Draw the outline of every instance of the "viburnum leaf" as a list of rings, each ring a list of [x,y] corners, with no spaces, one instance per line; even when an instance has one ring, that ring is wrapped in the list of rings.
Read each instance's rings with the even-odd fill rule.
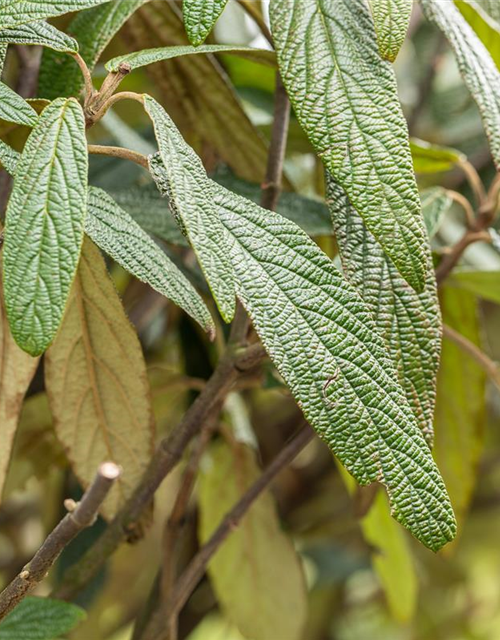
[[[475,32],[486,48],[494,61],[497,67],[500,68],[500,24],[494,19],[479,5],[475,2],[471,2],[467,0],[454,0],[460,12]]]
[[[53,599],[29,596],[20,602],[12,612],[8,614],[0,624],[0,640],[55,640],[68,633],[86,618],[86,612],[81,608],[73,604]]]
[[[174,58],[188,55],[205,54],[213,54],[220,53],[231,54],[245,58],[270,66],[276,66],[276,59],[275,54],[271,51],[249,47],[232,45],[202,45],[197,47],[191,46],[176,46],[147,49],[120,56],[108,61],[105,66],[108,71],[116,71],[122,63],[128,63],[132,70],[145,66]]]
[[[22,25],[71,12],[77,11],[103,4],[110,0],[0,0],[0,30]]]
[[[393,62],[396,58],[404,41],[410,22],[413,0],[369,0],[376,30],[379,50],[383,58]]]
[[[0,80],[1,80],[5,63],[7,52],[7,44],[1,43],[0,44]]]
[[[77,53],[79,48],[77,41],[63,32],[57,29],[47,22],[39,21],[7,29],[0,30],[0,44],[9,44],[40,45],[60,52],[69,53]]]
[[[4,83],[0,82],[0,119],[17,124],[33,127],[37,120],[38,115],[34,109],[19,95]]]
[[[183,0],[182,8],[184,23],[190,42],[196,46],[201,45],[205,40],[211,31],[226,6],[228,0]]]
[[[111,519],[132,493],[150,460],[153,444],[153,422],[149,388],[144,359],[138,338],[127,317],[109,276],[102,255],[90,240],[85,238],[81,259],[62,326],[55,341],[45,355],[45,382],[57,435],[64,447],[76,475],[85,488],[93,481],[96,469],[103,461],[110,460],[122,466],[123,472],[101,508],[105,518]]]
[[[78,13],[70,23],[66,30],[69,35],[78,42],[80,54],[85,61],[88,68],[92,71],[102,52],[127,20],[146,0],[117,0]],[[39,93],[44,97],[52,99],[61,96],[77,96],[83,87],[84,81],[80,70],[73,59],[55,52],[46,50],[43,54],[40,72]]]
[[[0,139],[0,164],[12,177],[15,173],[20,156],[19,152],[16,151]]]
[[[420,0],[425,17],[442,31],[447,39],[455,55],[460,72],[466,85],[478,106],[489,141],[491,151],[496,166],[500,169],[500,72],[484,45],[462,15],[453,2],[443,2],[439,0]]]
[[[78,102],[61,98],[48,105],[39,117],[17,164],[13,187],[6,214],[6,224],[3,254],[4,286],[7,315],[13,336],[20,347],[32,355],[40,355],[52,341],[60,324],[79,259],[87,201],[88,158],[84,114]]]
[[[382,59],[378,50],[374,25],[366,0],[309,0],[303,3],[292,0],[270,0],[271,22],[281,73],[299,121],[331,174],[346,192],[351,202],[405,279],[417,290],[424,288],[427,263],[424,250],[426,235],[420,212],[420,200],[415,180],[409,146],[407,126],[399,103],[395,75],[390,63]]]
[[[466,155],[454,148],[431,144],[426,141],[420,140],[416,138],[410,138],[410,147],[412,155],[415,172],[421,174],[435,173],[449,171],[466,160]]]
[[[356,288],[371,311],[378,329],[385,341],[390,357],[396,368],[400,384],[405,391],[407,399],[419,426],[428,442],[432,444],[437,372],[439,368],[442,330],[436,283],[429,244],[427,243],[428,274],[425,288],[419,295],[404,281],[366,227],[363,220],[350,204],[342,188],[330,178],[327,183],[328,199],[345,277]]]
[[[128,213],[121,209],[107,193],[92,186],[89,190],[88,213],[85,224],[85,231],[98,246],[130,273],[173,301],[190,315],[212,336],[215,331],[214,323],[203,300],[188,280],[149,236],[139,226]],[[163,215],[168,215],[165,210]]]
[[[224,231],[215,206],[213,193],[214,183],[208,178],[200,158],[196,154],[186,143],[174,123],[159,103],[148,95],[144,95],[145,107],[153,122],[157,141],[160,149],[159,155],[150,156],[150,169],[160,192],[168,196],[171,209],[188,236],[224,320],[230,322],[235,312],[235,292],[234,275],[226,243]]]
[[[423,191],[421,195],[422,207],[422,212],[429,236],[432,239],[438,231],[443,221],[444,217],[451,207],[453,203],[448,191],[441,187],[432,187]]]
[[[387,488],[393,516],[431,549],[437,550],[456,535],[456,524],[444,484],[424,438],[397,378],[396,370],[388,355],[384,341],[374,322],[370,308],[313,241],[293,223],[218,186],[215,194],[221,219],[227,231],[236,278],[237,292],[268,352],[309,422],[354,477],[362,484],[379,481]]]

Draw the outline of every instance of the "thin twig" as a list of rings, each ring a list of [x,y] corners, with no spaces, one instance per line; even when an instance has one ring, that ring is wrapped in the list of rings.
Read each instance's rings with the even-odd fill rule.
[[[84,494],[80,502],[66,501],[65,505],[69,512],[50,534],[32,559],[15,578],[0,594],[0,621],[43,580],[47,573],[66,546],[85,528],[90,527],[95,521],[100,507],[113,485],[120,475],[120,468],[112,462],[106,462],[100,466],[95,479],[89,488]]]
[[[96,91],[93,84],[91,73],[85,61],[79,53],[73,53],[72,56],[77,63],[82,73],[84,79],[85,87],[85,104],[89,103],[93,99],[97,92]]]
[[[120,147],[95,145],[88,145],[88,153],[95,155],[102,155],[129,160],[139,165],[148,170],[148,160],[146,156],[135,151]]]
[[[455,202],[461,206],[464,210],[466,215],[467,221],[467,226],[472,229],[476,223],[474,211],[468,199],[460,193],[452,190],[447,190],[447,195]]]
[[[482,206],[486,200],[486,192],[478,172],[472,163],[467,160],[463,160],[459,165],[464,173],[475,196],[478,207]]]
[[[142,94],[128,91],[125,91],[110,95],[103,101],[102,96],[86,109],[86,116],[87,128],[92,126],[102,119],[109,109],[118,102],[124,100],[132,100],[144,105],[144,99]],[[118,78],[123,79],[124,76],[114,75]]]

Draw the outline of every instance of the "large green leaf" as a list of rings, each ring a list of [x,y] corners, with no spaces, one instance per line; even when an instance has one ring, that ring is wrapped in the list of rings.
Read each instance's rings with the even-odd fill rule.
[[[460,12],[472,28],[487,49],[498,68],[500,68],[500,25],[483,10],[480,5],[470,1],[464,0],[454,0]]]
[[[180,225],[185,230],[223,317],[228,322],[233,318],[235,307],[234,275],[225,240],[224,231],[215,207],[212,181],[208,178],[200,159],[185,142],[174,123],[158,102],[145,94],[144,99],[145,107],[153,122],[161,156],[150,156],[150,168],[156,183],[163,194],[168,195],[170,206]]]
[[[293,223],[219,187],[215,193],[222,221],[227,230],[239,297],[251,316],[254,326],[272,359],[310,423],[361,485],[378,481],[386,486],[394,517],[430,548],[438,549],[454,537],[456,528],[453,513],[442,480],[420,429],[397,379],[397,373],[375,324],[369,307],[312,240]]]
[[[223,544],[210,562],[208,569],[211,583],[225,614],[239,629],[246,638],[265,639],[300,640],[303,636],[307,613],[307,596],[305,582],[300,561],[291,542],[282,531],[271,494],[267,492],[258,498],[249,510],[238,527]],[[199,499],[200,516],[199,533],[202,544],[207,541],[225,515],[261,475],[252,449],[235,441],[229,446],[222,441],[214,445],[205,458],[200,476]]]
[[[66,53],[74,53],[78,52],[78,44],[75,39],[60,31],[47,22],[40,21],[18,26],[0,31],[0,44],[8,44],[39,45],[58,51]]]
[[[329,171],[346,192],[353,205],[363,217],[368,227],[405,278],[415,289],[421,290],[425,285],[426,259],[424,250],[426,235],[420,212],[420,201],[413,171],[406,123],[399,104],[395,76],[390,64],[380,57],[372,18],[366,0],[310,0],[306,2],[291,0],[272,0],[270,4],[271,20],[281,73],[299,120]]]
[[[97,6],[106,2],[109,0],[0,0],[0,30],[41,20],[47,18]]]
[[[205,40],[211,31],[224,9],[228,0],[183,0],[183,6],[182,8],[185,28],[191,43],[196,46],[201,45]]]
[[[189,46],[176,46],[147,49],[123,55],[109,61],[105,66],[108,71],[116,71],[122,63],[128,63],[132,70],[145,66],[182,56],[200,54],[212,54],[221,53],[232,54],[246,58],[266,65],[275,66],[275,54],[268,50],[242,46],[230,45],[202,45],[197,47]]]
[[[23,600],[16,607],[0,624],[0,640],[56,640],[73,629],[87,617],[85,611],[76,605],[56,600],[29,596]]]
[[[0,118],[5,121],[33,127],[38,117],[36,111],[20,96],[8,86],[0,82]]]
[[[441,187],[432,187],[423,191],[421,195],[422,209],[422,213],[430,239],[437,233],[443,221],[445,215],[451,208],[453,201],[447,190]]]
[[[380,53],[382,57],[392,62],[395,60],[404,41],[409,26],[412,8],[413,0],[369,0],[373,16],[379,49]]]
[[[68,26],[67,31],[79,43],[80,53],[90,70],[94,69],[96,63],[104,49],[126,21],[146,0],[113,0],[102,5],[79,13]],[[83,78],[80,70],[73,59],[51,51],[44,51],[40,73],[40,95],[52,99],[61,96],[77,96],[83,87]]]
[[[354,209],[340,186],[330,179],[328,183],[328,198],[345,276],[360,293],[364,301],[371,310],[377,326],[386,343],[391,359],[395,363],[400,384],[405,391],[408,402],[426,439],[432,443],[434,409],[436,390],[436,378],[440,360],[441,342],[441,322],[436,282],[428,242],[426,248],[428,265],[426,287],[419,295],[404,281],[366,227],[361,217]]]
[[[18,164],[7,212],[3,261],[5,300],[8,320],[16,342],[31,355],[40,355],[53,340],[61,321],[78,262],[83,236],[84,217],[86,212],[88,159],[84,116],[81,106],[73,99],[67,100],[60,98],[44,109],[27,141]]]
[[[97,245],[128,271],[140,280],[149,284],[156,290],[169,298],[188,313],[211,335],[215,332],[214,323],[202,299],[187,279],[155,243],[123,209],[103,190],[92,187],[89,190],[88,213],[85,224],[85,231]],[[168,215],[165,210],[164,215]]]
[[[20,154],[0,139],[0,164],[12,177],[15,173],[20,156]]]
[[[453,2],[443,2],[439,0],[420,0],[424,15],[442,31],[451,45],[464,81],[478,106],[489,141],[495,165],[500,169],[500,73],[484,45],[462,15]]]

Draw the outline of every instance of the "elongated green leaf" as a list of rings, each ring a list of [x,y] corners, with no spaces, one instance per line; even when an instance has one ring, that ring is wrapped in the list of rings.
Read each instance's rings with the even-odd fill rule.
[[[437,233],[443,221],[445,215],[451,208],[453,201],[447,190],[440,187],[433,187],[426,190],[421,194],[422,208],[422,212],[430,239]]]
[[[97,61],[106,47],[125,22],[146,0],[113,0],[100,6],[79,13],[68,26],[67,31],[79,44],[80,52],[89,69],[93,70]],[[41,65],[39,91],[41,96],[53,99],[60,96],[77,96],[83,88],[83,78],[80,70],[74,60],[51,51],[44,51]]]
[[[395,364],[399,381],[418,424],[427,440],[432,443],[437,370],[439,366],[441,346],[441,323],[437,290],[430,249],[427,243],[428,274],[425,288],[419,295],[402,279],[393,265],[367,229],[362,219],[350,204],[341,187],[330,179],[328,183],[328,198],[345,276],[360,293],[364,301],[371,310],[378,329],[383,337],[392,360]]]
[[[0,118],[5,121],[28,126],[34,126],[38,117],[36,111],[20,96],[6,85],[0,82]]]
[[[18,26],[71,12],[89,8],[102,4],[109,0],[0,0],[0,30]]]
[[[74,100],[58,99],[44,109],[27,141],[17,167],[12,193],[7,210],[3,260],[5,297],[7,314],[12,333],[19,346],[32,355],[40,355],[53,340],[62,318],[78,262],[83,235],[84,218],[86,213],[88,160],[84,118],[81,106]]]
[[[403,43],[409,26],[412,8],[413,0],[369,0],[374,20],[380,54],[383,58],[393,62],[396,58]]]
[[[56,640],[73,629],[86,618],[86,612],[78,606],[66,602],[45,598],[34,597],[30,596],[21,601],[16,607],[0,624],[0,640]]]
[[[201,45],[205,40],[213,28],[224,9],[228,0],[183,0],[183,4],[182,8],[185,28],[191,43],[196,46]]]
[[[455,149],[431,144],[425,141],[414,138],[411,138],[410,144],[415,172],[419,174],[426,174],[443,172],[451,170],[465,160],[467,156]]]
[[[442,2],[438,0],[420,0],[424,14],[429,21],[433,23],[444,33],[452,48],[456,58],[460,72],[467,87],[478,105],[493,156],[496,166],[500,169],[500,73],[484,45],[464,18],[453,2]]]
[[[107,71],[116,71],[122,63],[128,63],[132,70],[145,66],[174,58],[188,55],[203,54],[212,54],[221,53],[232,54],[271,66],[275,66],[276,62],[274,53],[264,49],[258,49],[249,47],[230,45],[203,45],[198,47],[188,46],[177,46],[147,49],[114,58],[105,64]]]
[[[144,99],[145,107],[153,122],[161,156],[150,156],[151,172],[161,192],[168,197],[172,211],[187,234],[205,275],[223,318],[228,322],[233,318],[235,308],[234,275],[225,240],[224,231],[216,210],[213,199],[213,183],[208,178],[200,159],[185,142],[175,125],[160,104],[145,94]]]
[[[0,30],[0,44],[8,44],[41,45],[57,51],[68,53],[77,53],[79,48],[77,41],[66,34],[60,31],[47,22],[40,21],[18,26],[13,28]]]
[[[425,284],[426,258],[423,249],[426,239],[424,225],[420,215],[420,202],[413,172],[406,125],[398,99],[395,77],[390,63],[380,59],[373,22],[366,0],[312,0],[305,2],[290,0],[272,0],[270,4],[271,21],[281,72],[299,120],[329,171],[346,192],[353,205],[363,217],[367,225],[406,280],[417,290],[421,290]]]
[[[453,538],[456,530],[454,518],[444,485],[420,429],[397,380],[397,375],[368,307],[350,284],[340,274],[326,255],[293,223],[219,187],[215,193],[222,221],[228,232],[231,254],[236,275],[237,293],[252,318],[254,326],[275,364],[310,423],[361,485],[378,481],[386,486],[394,517],[430,548],[437,549]]]
[[[0,139],[0,164],[12,177],[15,173],[20,156],[20,154]]]
[[[500,25],[482,9],[482,7],[474,2],[463,0],[455,0],[455,3],[462,15],[472,28],[486,48],[498,68],[500,68]]]
[[[447,284],[449,288],[454,288],[469,292],[479,297],[494,303],[500,304],[500,271],[454,271],[452,275],[448,278]]]
[[[129,322],[107,272],[103,258],[90,240],[85,239],[81,260],[61,330],[45,357],[45,383],[55,424],[56,434],[63,445],[76,475],[85,487],[90,484],[100,463],[109,459],[122,466],[124,472],[102,506],[102,514],[110,520],[132,493],[149,462],[152,451],[153,428],[149,386],[141,347],[136,334]]]
[[[114,202],[112,198],[103,190],[91,187],[89,190],[88,215],[86,219],[85,230],[95,243],[128,271],[142,281],[148,283],[156,290],[169,298],[195,319],[212,336],[216,330],[209,312],[200,296],[186,278],[130,216]]]
[[[482,449],[486,406],[485,399],[486,375],[477,363],[467,355],[454,343],[445,339],[443,345],[442,363],[439,375],[435,424],[435,442],[434,451],[436,460],[443,474],[458,520],[462,521],[471,499],[476,482],[477,467]],[[476,296],[464,291],[446,287],[440,296],[444,322],[480,347],[480,329]]]
[[[226,615],[247,638],[300,640],[303,636],[307,610],[307,598],[304,578],[298,557],[290,541],[281,530],[271,493],[264,493],[251,507],[239,526],[224,543],[209,564],[208,571],[218,599]],[[254,451],[247,446],[234,442],[229,446],[222,442],[213,446],[205,459],[200,478],[199,498],[200,516],[199,533],[202,544],[207,541],[224,516],[259,477],[260,472],[256,463]]]

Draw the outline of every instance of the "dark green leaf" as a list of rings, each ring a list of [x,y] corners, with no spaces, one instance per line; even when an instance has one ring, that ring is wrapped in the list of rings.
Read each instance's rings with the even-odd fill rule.
[[[33,127],[36,122],[38,116],[35,110],[20,96],[6,85],[0,82],[0,119],[17,124]]]
[[[15,173],[20,156],[20,154],[0,139],[0,163],[7,172],[8,172],[12,177]]]
[[[47,598],[27,597],[0,623],[0,640],[56,640],[62,635],[68,633],[87,617],[84,610],[72,604]]]
[[[98,5],[103,4],[109,0],[0,0],[0,30],[37,21],[75,11],[77,11]]]
[[[383,58],[393,62],[396,58],[403,43],[409,26],[412,8],[413,0],[369,0],[374,20],[380,54]]]
[[[78,43],[75,39],[60,31],[48,23],[41,21],[27,24],[8,29],[4,29],[0,31],[0,44],[8,44],[41,45],[60,52],[69,53],[75,53],[79,51]]]
[[[228,0],[183,0],[183,12],[184,24],[190,41],[193,45],[197,46],[202,44],[210,33],[226,5]]]

